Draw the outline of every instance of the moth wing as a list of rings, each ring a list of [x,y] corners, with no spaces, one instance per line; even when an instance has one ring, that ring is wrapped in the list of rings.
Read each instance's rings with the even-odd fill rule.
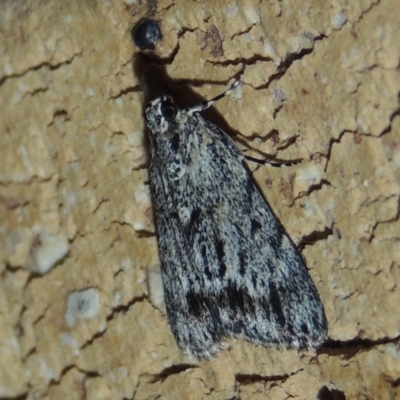
[[[210,358],[217,352],[223,337],[242,337],[254,343],[290,348],[316,348],[326,339],[327,323],[322,303],[300,255],[279,224],[251,178],[235,145],[223,131],[198,116],[197,130],[190,133],[189,140],[196,140],[198,163],[193,163],[193,149],[188,143],[181,146],[189,152],[181,157],[180,174],[172,180],[164,172],[153,169],[151,181],[157,179],[162,180],[152,186],[159,234],[159,249],[163,273],[166,304],[172,330],[179,346],[184,352],[200,358]]]
[[[209,312],[208,302],[204,302],[202,296],[198,296],[198,283],[193,273],[196,267],[193,263],[194,257],[193,251],[188,241],[177,212],[176,204],[173,198],[173,188],[170,182],[164,178],[157,165],[153,165],[150,170],[152,192],[155,209],[158,238],[158,244],[163,280],[165,304],[171,328],[179,348],[186,354],[194,356],[199,359],[209,359],[216,355],[221,346],[221,337],[218,326]],[[200,275],[202,271],[197,271]]]
[[[219,323],[219,331],[222,336],[243,337],[252,342],[264,345],[274,345],[287,348],[316,348],[326,339],[327,323],[323,307],[314,284],[300,255],[279,224],[251,179],[248,175],[242,183],[246,191],[233,192],[225,197],[220,208],[209,209],[202,213],[197,213],[197,224],[191,227],[188,238],[189,246],[195,249],[195,254],[201,254],[202,259],[200,264],[207,267],[205,273],[208,278],[204,284],[206,296],[202,299],[207,305],[210,313]],[[206,226],[208,233],[207,241],[202,234]]]
[[[188,181],[179,180],[182,192],[190,187],[192,198],[199,199],[190,205],[189,217],[180,219],[184,228],[184,238],[192,255],[190,275],[191,287],[185,298],[194,300],[192,309],[194,313],[198,312],[198,304],[205,308],[211,319],[212,334],[217,341],[222,337],[243,337],[251,342],[288,348],[317,348],[326,338],[327,324],[324,309],[314,284],[300,255],[277,221],[267,203],[259,191],[243,163],[243,157],[229,137],[221,129],[202,119],[205,128],[197,131],[207,136],[211,133],[213,137],[201,159],[207,161],[206,167],[186,174]],[[204,188],[208,183],[211,187]]]

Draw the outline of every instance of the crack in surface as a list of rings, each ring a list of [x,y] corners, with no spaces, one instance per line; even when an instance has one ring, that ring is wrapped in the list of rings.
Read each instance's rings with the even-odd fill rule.
[[[257,374],[240,374],[240,373],[235,375],[236,381],[238,383],[242,385],[251,384],[253,383],[262,381],[263,382],[280,382],[284,383],[289,377],[301,371],[301,369],[291,374],[277,375],[273,375],[265,376]]]
[[[348,360],[352,358],[356,355],[374,348],[377,346],[389,344],[400,344],[400,335],[393,338],[385,338],[373,340],[369,339],[365,339],[357,338],[347,341],[336,341],[331,339],[325,342],[323,346],[318,350],[318,354],[324,354],[332,356],[343,356],[344,359]]]
[[[6,81],[10,79],[19,78],[23,76],[32,71],[36,71],[46,67],[47,68],[51,71],[55,70],[66,65],[68,65],[72,63],[76,57],[80,56],[84,53],[82,51],[72,55],[72,57],[66,60],[59,63],[53,64],[49,62],[43,62],[39,64],[29,67],[23,71],[18,73],[8,74],[0,78],[0,86]]]
[[[151,376],[150,380],[149,378],[149,383],[154,383],[163,382],[170,377],[181,373],[185,371],[198,368],[197,365],[193,364],[184,363],[182,364],[176,364],[169,367],[167,367],[160,372]]]
[[[320,241],[327,240],[327,238],[333,234],[333,228],[332,230],[333,225],[330,227],[326,227],[321,231],[316,231],[318,230],[313,231],[309,234],[302,237],[297,246],[300,250],[301,251],[308,245],[313,245],[318,242]]]
[[[130,86],[122,89],[116,94],[111,96],[110,95],[108,100],[115,100],[126,95],[130,93],[142,93],[142,91],[139,84],[134,86]]]
[[[115,314],[124,313],[128,311],[133,304],[139,303],[148,298],[144,295],[141,296],[133,297],[129,302],[123,305],[119,305],[113,308],[112,309],[111,313],[107,315],[105,319],[106,323],[104,330],[95,332],[94,334],[79,347],[81,351],[82,350],[91,345],[98,339],[102,337],[106,334],[107,330],[107,323],[115,318]]]

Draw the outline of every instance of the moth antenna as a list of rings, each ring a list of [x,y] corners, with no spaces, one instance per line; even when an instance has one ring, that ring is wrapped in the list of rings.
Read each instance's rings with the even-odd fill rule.
[[[192,115],[196,113],[199,113],[207,109],[213,105],[215,103],[226,96],[230,94],[233,90],[237,88],[241,81],[241,79],[239,76],[226,91],[207,101],[202,102],[196,105],[185,110],[188,115]]]

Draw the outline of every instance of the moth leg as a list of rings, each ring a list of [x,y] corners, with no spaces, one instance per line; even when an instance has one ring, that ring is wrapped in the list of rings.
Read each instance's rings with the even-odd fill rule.
[[[273,167],[286,167],[295,165],[300,163],[300,160],[284,161],[285,160],[280,161],[274,160],[260,159],[244,155],[245,159],[248,161],[254,162],[261,165],[265,165]]]

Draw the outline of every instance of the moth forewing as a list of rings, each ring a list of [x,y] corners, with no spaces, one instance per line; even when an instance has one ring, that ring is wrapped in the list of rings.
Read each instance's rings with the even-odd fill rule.
[[[326,338],[327,322],[323,306],[302,258],[281,227],[243,164],[243,156],[229,136],[216,126],[202,117],[200,113],[237,86],[236,81],[227,92],[211,100],[186,109],[179,109],[170,96],[162,96],[148,103],[146,110],[147,125],[149,129],[151,154],[150,183],[153,198],[167,314],[175,338],[182,352],[200,359],[209,359],[216,355],[224,338],[241,337],[253,343],[288,348],[318,348]]]

